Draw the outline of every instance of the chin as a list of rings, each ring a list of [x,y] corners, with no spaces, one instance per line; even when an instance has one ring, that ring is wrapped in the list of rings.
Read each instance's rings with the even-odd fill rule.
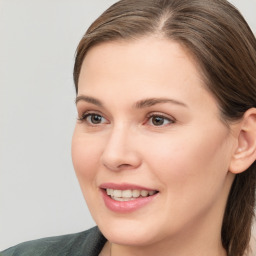
[[[161,237],[162,233],[158,233],[158,229],[156,223],[152,219],[147,221],[130,219],[129,218],[113,219],[106,218],[104,222],[104,219],[97,223],[99,228],[108,241],[112,243],[123,245],[138,246],[142,246],[149,245],[158,241],[162,239]]]
[[[145,232],[146,229],[140,230],[139,228],[133,227],[125,228],[127,227],[114,227],[110,230],[106,231],[102,229],[101,230],[103,234],[107,239],[109,242],[121,245],[138,246],[144,246],[150,244],[152,244],[155,239],[151,236],[151,233],[147,232],[147,235]]]

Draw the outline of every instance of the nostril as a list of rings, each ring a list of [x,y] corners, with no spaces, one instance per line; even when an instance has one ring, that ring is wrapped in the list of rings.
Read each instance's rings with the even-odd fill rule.
[[[112,171],[118,171],[127,170],[131,170],[136,168],[137,167],[130,164],[125,164],[113,165],[115,164],[111,165],[110,163],[103,163],[104,166],[108,169]]]
[[[126,169],[133,166],[130,165],[128,164],[122,164],[117,167],[118,168],[122,169],[120,168],[126,168]]]

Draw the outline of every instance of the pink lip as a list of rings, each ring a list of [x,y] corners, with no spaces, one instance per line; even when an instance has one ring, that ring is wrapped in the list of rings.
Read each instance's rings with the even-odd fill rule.
[[[105,190],[107,188],[123,190],[128,189],[149,190],[147,191],[155,190],[135,185],[129,184],[121,184],[105,183],[100,186],[101,193],[105,204],[108,209],[114,212],[121,213],[129,213],[137,210],[148,204],[153,201],[157,197],[159,193],[146,197],[140,197],[133,200],[127,201],[118,201],[114,200],[109,196],[107,194]]]

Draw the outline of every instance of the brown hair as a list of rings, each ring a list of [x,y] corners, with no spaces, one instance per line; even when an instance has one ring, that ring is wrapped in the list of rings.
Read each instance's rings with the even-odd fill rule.
[[[206,86],[211,93],[215,96],[220,108],[222,120],[227,123],[241,118],[246,110],[256,106],[256,40],[252,32],[244,19],[237,9],[225,0],[121,0],[113,5],[107,10],[91,25],[78,45],[74,68],[74,81],[77,92],[80,71],[85,55],[91,47],[107,41],[124,40],[132,40],[154,34],[159,34],[166,38],[177,41],[186,47],[195,58],[201,69]],[[254,214],[256,182],[256,161],[246,171],[236,176],[230,192],[224,216],[222,228],[222,243],[229,256],[242,256],[248,248]]]

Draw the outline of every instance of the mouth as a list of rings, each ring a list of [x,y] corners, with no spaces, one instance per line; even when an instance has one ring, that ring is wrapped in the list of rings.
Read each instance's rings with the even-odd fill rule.
[[[120,202],[126,201],[130,201],[135,200],[140,198],[144,198],[152,196],[158,193],[159,192],[155,190],[151,190],[127,189],[123,190],[117,189],[108,188],[104,189],[106,194],[112,199],[116,201],[122,201]]]
[[[107,208],[112,211],[118,213],[129,213],[137,210],[145,206],[154,202],[158,197],[159,191],[131,184],[123,184],[105,183],[100,186],[100,190],[101,190],[104,202]]]
[[[113,212],[124,214],[136,211],[143,207],[147,205],[152,205],[152,203],[156,201],[158,197],[159,191],[156,190],[129,184],[117,184],[109,183],[101,186],[100,187],[105,205],[107,208]]]

